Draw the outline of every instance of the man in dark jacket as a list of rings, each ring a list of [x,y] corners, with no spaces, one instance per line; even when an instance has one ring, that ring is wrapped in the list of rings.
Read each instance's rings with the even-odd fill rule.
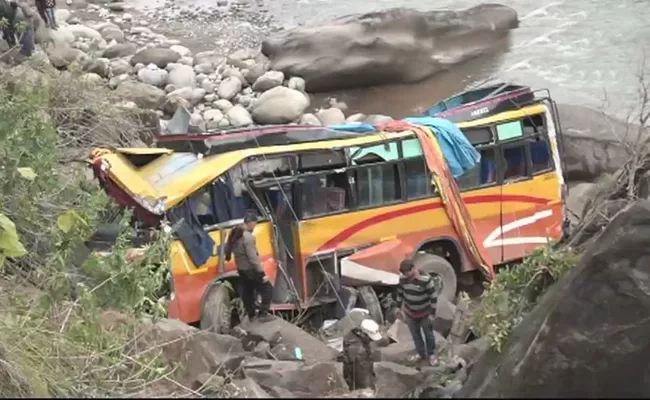
[[[342,357],[343,365],[343,375],[351,390],[360,389],[375,389],[375,380],[373,362],[373,349],[371,344],[382,339],[382,335],[379,331],[379,326],[374,320],[367,318],[362,321],[359,327],[353,329],[343,338],[343,353]]]

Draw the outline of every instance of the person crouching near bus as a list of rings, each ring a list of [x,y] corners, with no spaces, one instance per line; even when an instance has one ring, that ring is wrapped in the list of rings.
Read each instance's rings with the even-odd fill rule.
[[[438,364],[435,354],[435,339],[432,320],[435,316],[437,298],[434,281],[430,275],[421,273],[415,266],[413,260],[407,259],[400,263],[400,276],[397,302],[400,308],[399,316],[406,323],[413,338],[417,354],[415,359],[427,360],[431,366]]]
[[[257,215],[255,211],[247,211],[244,217],[244,224],[234,227],[231,231],[226,241],[225,257],[228,262],[233,254],[239,277],[239,293],[246,312],[250,320],[254,319],[256,315],[255,302],[258,294],[262,298],[258,314],[258,321],[267,322],[274,318],[270,313],[270,307],[273,288],[263,269],[256,244],[256,240],[252,233],[256,225]]]
[[[353,328],[343,339],[343,352],[341,357],[343,362],[343,375],[351,390],[362,389],[375,389],[375,385],[374,364],[372,342],[379,342],[383,337],[379,329],[379,325],[373,319],[365,318],[358,327]]]

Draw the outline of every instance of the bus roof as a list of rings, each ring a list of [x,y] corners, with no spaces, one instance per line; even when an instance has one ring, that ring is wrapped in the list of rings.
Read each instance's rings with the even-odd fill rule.
[[[150,149],[123,148],[101,156],[105,160],[111,165],[111,177],[124,189],[132,195],[156,199],[165,198],[165,209],[172,208],[188,196],[245,159],[254,156],[259,156],[290,152],[296,152],[356,146],[414,135],[413,131],[407,130],[402,132],[378,132],[342,139],[314,141],[303,143],[248,148],[205,157],[191,152],[176,152],[165,149]],[[513,111],[506,112],[486,118],[457,124],[461,128],[490,124],[503,120],[517,119],[530,115],[536,115],[545,112],[545,105],[538,104]],[[139,168],[128,161],[127,155],[157,155],[156,159]]]

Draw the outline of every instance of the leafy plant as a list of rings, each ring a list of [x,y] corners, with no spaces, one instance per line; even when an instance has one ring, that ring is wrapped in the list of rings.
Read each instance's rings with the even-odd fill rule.
[[[567,273],[578,262],[578,255],[571,249],[566,247],[557,249],[547,246],[535,252],[525,259],[519,265],[505,266],[499,271],[495,279],[479,299],[480,303],[472,313],[472,326],[478,335],[489,337],[495,350],[502,351],[513,328],[517,326],[528,312],[536,305],[539,298],[551,285]]]

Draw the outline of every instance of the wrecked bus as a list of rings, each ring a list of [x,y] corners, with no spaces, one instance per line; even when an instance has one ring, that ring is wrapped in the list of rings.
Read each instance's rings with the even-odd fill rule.
[[[181,224],[170,247],[171,291],[168,307],[170,317],[225,333],[232,327],[237,272],[233,261],[224,260],[222,244],[231,228],[241,223],[245,209],[257,209],[259,218],[254,234],[266,274],[274,284],[272,310],[298,310],[321,305],[344,307],[343,288],[356,287],[360,303],[380,323],[391,304],[382,299],[392,296],[399,277],[398,266],[402,259],[426,254],[455,274],[460,290],[482,287],[483,278],[479,267],[463,249],[462,240],[453,227],[437,188],[433,185],[420,138],[410,129],[370,132],[349,132],[322,127],[291,125],[243,129],[216,134],[160,136],[157,148],[94,149],[89,161],[104,189],[121,205],[134,208],[136,219],[147,226],[159,226],[162,219]],[[493,266],[519,259],[550,241],[562,238],[565,219],[560,134],[554,103],[549,98],[535,99],[515,109],[456,124],[481,155],[480,163],[456,180],[461,198],[472,220],[476,237]],[[206,254],[205,241],[212,245]]]

